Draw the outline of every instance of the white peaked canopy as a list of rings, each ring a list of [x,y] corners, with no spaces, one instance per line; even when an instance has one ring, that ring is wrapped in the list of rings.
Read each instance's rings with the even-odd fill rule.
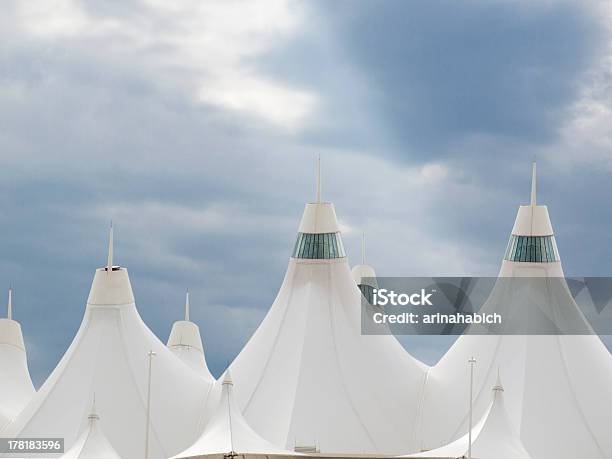
[[[361,264],[354,266],[351,271],[353,278],[355,282],[360,288],[365,285],[373,288],[377,288],[376,275],[375,270],[371,266],[366,264],[365,249],[365,233],[362,233],[362,242],[361,251],[362,255]]]
[[[7,318],[0,318],[0,430],[8,423],[17,416],[32,397],[35,392],[28,369],[26,352],[20,324],[12,319],[12,289],[9,289],[8,297]]]
[[[61,456],[60,459],[121,459],[104,434],[99,424],[99,417],[96,411],[95,402],[88,417],[89,423],[87,427],[78,438],[72,447]]]
[[[509,420],[504,401],[504,390],[498,377],[498,382],[493,388],[493,400],[479,422],[472,429],[472,457],[479,459],[532,459],[525,449],[517,433]],[[407,456],[411,458],[449,458],[463,458],[468,457],[469,441],[469,435],[467,434],[453,442],[437,449]]]
[[[96,270],[82,323],[72,343],[56,368],[17,419],[2,434],[9,437],[60,437],[65,439],[65,446],[69,449],[83,430],[91,399],[91,394],[95,393],[97,404],[105,415],[100,421],[109,440],[122,458],[144,457],[148,387],[149,351],[153,351],[151,386],[150,459],[165,459],[183,450],[197,438],[205,422],[205,403],[212,386],[180,361],[146,326],[137,311],[127,270],[112,264],[112,246],[111,242],[107,267]]]
[[[375,281],[374,279],[376,276],[374,269],[368,265],[361,264],[353,267],[351,271],[352,276],[355,282],[358,286],[365,285],[369,285],[375,288]]]
[[[194,370],[207,381],[211,383],[215,381],[208,368],[206,361],[199,329],[198,325],[190,321],[190,315],[189,291],[187,291],[185,301],[185,320],[174,322],[167,344],[168,348],[181,360]]]
[[[477,417],[486,411],[488,404],[488,389],[493,384],[497,368],[503,368],[506,375],[508,416],[526,448],[535,459],[572,459],[578,457],[603,459],[612,457],[612,436],[610,430],[612,419],[612,357],[597,335],[509,335],[489,336],[467,335],[461,336],[441,360],[429,372],[420,432],[421,444],[419,449],[432,449],[450,442],[467,430],[469,382],[458,376],[466,371],[466,362],[473,355],[476,359],[474,412]],[[501,268],[499,284],[523,277],[551,278],[551,285],[561,283],[568,296],[557,303],[565,308],[561,317],[573,319],[580,316],[577,305],[572,301],[564,280],[557,278],[563,273],[546,206],[535,205],[535,181],[531,206],[521,206],[515,223],[507,252]],[[524,243],[526,236],[536,243],[548,238],[547,257],[539,259],[536,251],[526,253],[518,250],[519,242]],[[484,308],[496,303],[497,286]]]
[[[221,395],[216,408],[213,412],[207,425],[201,436],[193,445],[183,452],[175,456],[175,458],[219,458],[239,456],[244,459],[264,458],[271,456],[293,457],[301,455],[280,448],[263,439],[248,425],[234,399],[233,394],[233,385],[229,370],[227,370],[222,381]]]
[[[408,354],[393,336],[361,336],[361,295],[352,277],[344,250],[333,204],[318,201],[306,205],[299,229],[298,238],[282,286],[264,320],[230,367],[236,386],[236,399],[250,426],[264,438],[281,447],[303,450],[319,448],[322,454],[380,453],[393,454],[415,450],[416,421],[424,388],[426,367]]]

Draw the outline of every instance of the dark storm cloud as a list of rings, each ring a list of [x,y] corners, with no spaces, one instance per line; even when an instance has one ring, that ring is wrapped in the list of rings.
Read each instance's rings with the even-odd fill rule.
[[[462,154],[468,153],[457,144],[472,136],[492,136],[524,146],[549,142],[555,138],[561,125],[568,117],[567,109],[577,96],[584,73],[600,59],[606,45],[603,28],[595,12],[579,2],[555,2],[533,3],[489,1],[412,1],[350,2],[320,3],[318,12],[310,15],[314,24],[324,23],[328,29],[322,34],[313,25],[311,41],[298,40],[278,55],[271,56],[269,67],[279,74],[329,88],[333,102],[326,105],[347,144],[369,134],[354,128],[366,128],[361,116],[367,112],[373,129],[382,124],[395,142],[393,147],[376,152],[410,160]],[[339,120],[334,117],[334,104],[355,108]],[[334,59],[340,60],[345,73],[340,75],[330,71]],[[346,91],[355,88],[356,81],[364,91],[358,94]]]
[[[566,115],[565,110],[574,99],[579,88],[579,80],[594,58],[600,58],[603,34],[592,13],[577,3],[521,4],[517,2],[427,2],[394,2],[368,3],[340,22],[341,36],[351,55],[364,71],[380,96],[372,99],[380,104],[380,115],[395,128],[395,132],[402,145],[414,145],[431,150],[474,134],[485,134],[533,142],[550,142]],[[350,5],[344,4],[335,12],[339,19]]]

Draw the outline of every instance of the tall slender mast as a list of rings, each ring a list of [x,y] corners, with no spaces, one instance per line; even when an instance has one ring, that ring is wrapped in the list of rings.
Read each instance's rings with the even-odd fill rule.
[[[362,265],[365,265],[365,258],[366,260],[365,253],[365,232],[362,232],[362,244],[361,248],[362,256]]]
[[[108,257],[107,260],[107,272],[110,273],[112,272],[113,260],[113,227],[112,222],[111,220],[109,235]]]
[[[316,202],[319,203],[321,202],[321,158],[319,154],[317,161],[317,173],[316,194]]]
[[[185,321],[189,321],[190,319],[190,310],[189,295],[189,291],[187,288],[186,292],[185,305]]]
[[[8,294],[7,314],[7,318],[10,320],[12,320],[12,287],[9,287]]]
[[[536,172],[536,164],[535,160],[532,164],[532,175],[531,192],[531,196],[530,205],[532,206],[536,206],[536,179],[537,181]]]

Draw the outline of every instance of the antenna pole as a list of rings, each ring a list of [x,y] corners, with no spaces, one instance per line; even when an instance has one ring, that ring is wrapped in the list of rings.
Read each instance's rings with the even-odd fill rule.
[[[473,388],[474,366],[476,363],[476,359],[472,356],[468,361],[470,368],[470,394],[469,417],[468,445],[468,459],[472,459],[472,436],[473,414]]]
[[[108,257],[107,260],[107,273],[111,273],[112,272],[113,260],[113,228],[112,219],[111,221],[109,235]]]
[[[532,173],[531,194],[531,198],[530,203],[531,201],[531,206],[536,206],[536,179],[537,181],[536,172],[536,163],[535,160],[532,164]]]
[[[190,310],[189,295],[189,291],[187,288],[186,292],[185,309],[185,321],[189,321],[190,319]]]
[[[362,265],[365,265],[365,232],[362,232],[362,245],[361,249],[362,253]]]
[[[12,320],[12,287],[9,287],[8,294],[7,314],[7,318],[10,320]]]
[[[145,450],[144,459],[149,459],[149,447],[150,425],[151,401],[151,391],[152,369],[152,359],[156,354],[152,349],[148,353],[149,360],[148,373],[148,389],[147,396],[146,419],[145,444]]]
[[[318,155],[317,164],[317,173],[316,194],[316,202],[319,203],[321,202],[321,159],[320,155]]]

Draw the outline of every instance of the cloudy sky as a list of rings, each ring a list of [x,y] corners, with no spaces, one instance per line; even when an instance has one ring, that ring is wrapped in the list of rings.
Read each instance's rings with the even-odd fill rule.
[[[612,7],[604,1],[521,1],[489,0],[298,2],[288,0],[168,1],[158,0],[85,1],[53,0],[41,2],[3,1],[0,19],[0,285],[14,285],[14,315],[23,325],[34,382],[40,384],[65,351],[79,325],[95,267],[104,265],[109,221],[115,222],[115,261],[128,267],[141,316],[163,341],[173,321],[181,317],[184,289],[192,291],[192,317],[201,327],[210,367],[216,375],[230,362],[262,319],[282,280],[304,203],[314,198],[315,157],[320,154],[323,162],[323,198],[335,202],[351,262],[358,262],[361,231],[367,234],[368,260],[381,275],[496,275],[518,205],[529,200],[530,160],[538,158],[540,202],[548,204],[567,275],[610,275],[612,270],[612,46]],[[403,341],[408,349],[431,364],[440,356],[445,344]]]

